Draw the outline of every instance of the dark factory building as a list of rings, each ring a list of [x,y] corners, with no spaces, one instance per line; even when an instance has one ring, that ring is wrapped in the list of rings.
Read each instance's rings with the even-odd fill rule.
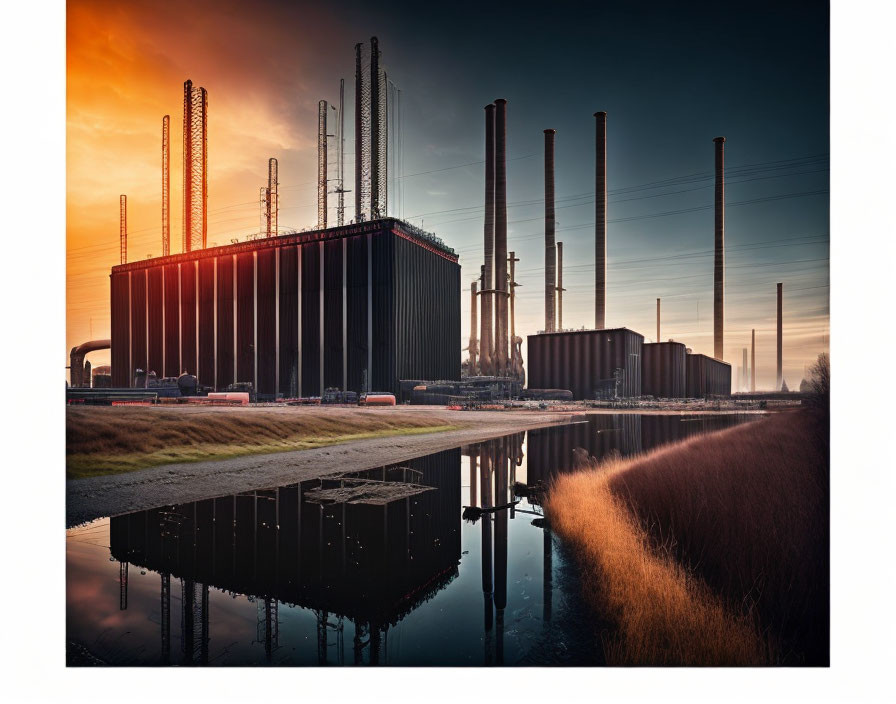
[[[702,354],[688,354],[686,363],[687,367],[686,388],[688,398],[703,398],[714,395],[721,395],[728,396],[731,392],[731,365],[725,362],[717,360]]]
[[[641,358],[644,336],[625,328],[604,330],[586,330],[547,332],[528,336],[528,388],[533,389],[566,389],[571,391],[575,400],[602,398],[635,398],[641,396]]]
[[[683,398],[686,394],[686,346],[682,343],[669,341],[661,343],[644,343],[642,350],[642,394],[646,396],[652,396],[656,398]]]
[[[114,266],[111,273],[112,357],[113,384],[118,387],[132,386],[135,368],[156,372],[159,377],[177,376],[184,371],[196,375],[200,385],[220,390],[235,382],[251,382],[260,396],[321,396],[324,389],[397,391],[400,378],[460,379],[460,268],[457,255],[438,240],[399,220],[383,219],[346,226],[261,239]]]

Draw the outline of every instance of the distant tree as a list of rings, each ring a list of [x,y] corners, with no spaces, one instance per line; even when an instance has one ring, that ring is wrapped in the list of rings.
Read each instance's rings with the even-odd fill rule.
[[[822,353],[818,357],[815,363],[809,368],[808,389],[810,406],[811,405],[827,413],[829,409],[830,383],[830,362],[828,353]]]
[[[809,382],[804,378],[803,378],[800,383],[799,388],[800,393],[808,393],[809,389]]]
[[[789,389],[786,383],[786,380],[782,380],[782,383],[781,392],[788,393],[789,393]]]

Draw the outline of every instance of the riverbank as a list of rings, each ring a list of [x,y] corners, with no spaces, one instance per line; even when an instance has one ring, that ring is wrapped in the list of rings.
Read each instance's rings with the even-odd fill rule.
[[[384,423],[415,422],[420,429],[450,426],[454,428],[437,432],[396,433],[391,435],[339,441],[323,446],[263,453],[257,450],[252,454],[222,459],[171,463],[135,471],[67,480],[66,485],[66,520],[69,527],[95,518],[263,488],[278,486],[346,471],[369,469],[402,462],[424,455],[536,427],[567,422],[571,414],[531,412],[450,411],[440,407],[390,408],[381,409],[288,407],[284,408],[226,408],[202,409],[215,415],[205,420],[206,426],[233,422],[243,425],[253,418],[272,413],[300,422],[333,423],[343,434],[356,432],[361,419],[374,419]],[[110,409],[82,409],[89,413],[97,410],[142,412],[141,421],[152,424],[154,408],[114,408]],[[198,409],[177,409],[178,419],[188,423]],[[122,422],[116,433],[129,432]],[[152,432],[144,427],[135,429],[145,433]]]
[[[829,469],[824,430],[811,414],[794,411],[679,443],[627,460],[614,458],[594,468],[558,477],[545,504],[554,531],[574,549],[583,568],[587,599],[596,613],[613,621],[617,630],[604,644],[608,663],[624,665],[828,665],[829,541],[828,487]]]
[[[298,408],[217,408],[93,407],[83,408],[67,407],[66,412],[66,478],[75,479],[128,472],[166,464],[225,459],[257,454],[309,449],[357,440],[461,429],[465,424],[458,414],[449,420],[408,412],[337,408],[324,411]]]

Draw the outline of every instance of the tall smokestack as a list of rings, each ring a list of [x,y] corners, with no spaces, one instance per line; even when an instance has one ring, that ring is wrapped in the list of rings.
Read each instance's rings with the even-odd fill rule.
[[[477,330],[478,326],[477,291],[477,281],[473,281],[471,285],[471,322],[470,335],[468,347],[469,357],[469,361],[468,376],[477,376],[478,358],[478,349]]]
[[[127,261],[127,196],[123,194],[120,197],[120,264],[125,264]]]
[[[606,284],[607,230],[606,131],[607,112],[595,112],[596,124],[595,220],[595,329],[606,329]]]
[[[552,129],[544,129],[545,162],[544,167],[545,199],[545,331],[550,332],[555,330],[556,290],[556,255],[555,232],[555,200],[554,177],[554,137],[556,130]]]
[[[557,242],[557,255],[558,259],[557,278],[557,329],[562,331],[563,327],[562,317],[563,303],[563,297],[562,295],[564,290],[563,285],[563,242]]]
[[[756,372],[755,349],[755,329],[752,330],[751,351],[751,360],[750,364],[751,372],[750,391],[755,394],[756,388]]]
[[[495,104],[490,104],[485,107],[485,204],[484,227],[484,255],[485,261],[482,288],[480,295],[481,303],[480,367],[482,375],[494,375],[493,312],[494,284],[493,286],[495,235]]]
[[[742,388],[746,389],[747,385],[747,373],[748,368],[747,363],[747,348],[743,348],[742,353],[742,370],[743,368],[742,377]]]
[[[169,169],[170,155],[170,116],[166,114],[163,118],[162,129],[162,256],[169,256],[170,252],[170,173]]]
[[[495,346],[495,363],[498,375],[508,375],[508,296],[507,267],[507,216],[506,175],[506,99],[497,99],[495,119],[495,284],[496,296],[495,313],[496,323]]]
[[[783,294],[783,283],[777,283],[777,375],[776,390],[781,390],[783,381],[782,346],[783,340],[782,329],[782,314],[783,308],[782,304]]]
[[[656,302],[656,342],[661,342],[660,333],[661,307],[661,299],[657,297]]]
[[[723,360],[724,332],[724,206],[725,202],[724,185],[724,151],[725,137],[717,137],[713,139],[715,146],[715,238],[714,275],[714,357],[719,360]]]

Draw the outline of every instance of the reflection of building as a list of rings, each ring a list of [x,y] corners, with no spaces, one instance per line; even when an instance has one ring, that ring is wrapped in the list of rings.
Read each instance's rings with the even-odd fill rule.
[[[550,479],[557,474],[573,470],[592,457],[599,461],[615,451],[624,457],[650,450],[661,445],[683,439],[696,434],[720,430],[740,421],[736,416],[720,416],[644,415],[643,414],[588,414],[581,422],[530,430],[527,439],[527,482],[529,486],[546,486]]]
[[[456,254],[435,237],[401,221],[385,219],[321,230],[278,236],[119,265],[111,273],[112,376],[115,387],[131,387],[135,368],[156,372],[159,377],[175,377],[184,371],[196,375],[200,385],[222,390],[234,382],[251,382],[260,395],[319,396],[329,387],[352,390],[386,390],[397,393],[400,378],[459,379],[460,369],[460,270]]]
[[[504,616],[507,603],[508,541],[508,520],[514,516],[512,505],[515,468],[522,460],[522,446],[525,434],[519,433],[465,447],[464,453],[470,455],[471,480],[470,497],[471,505],[483,508],[505,507],[481,514],[481,561],[484,616],[484,664],[504,664]],[[550,555],[546,554],[546,581],[550,581]],[[550,541],[545,539],[546,550],[550,551]],[[550,595],[550,587],[545,587],[545,594]],[[549,615],[550,607],[546,604],[545,613]]]
[[[170,575],[181,579],[185,595],[182,623],[184,662],[207,661],[208,586],[257,597],[259,604],[259,640],[264,639],[267,655],[276,647],[276,602],[295,604],[318,612],[321,658],[326,658],[327,630],[341,629],[342,618],[351,618],[356,624],[355,657],[375,663],[380,659],[380,642],[389,627],[455,578],[460,557],[460,450],[451,450],[405,463],[416,472],[415,483],[435,488],[395,500],[384,499],[379,503],[310,503],[304,495],[321,484],[316,480],[269,490],[257,491],[139,512],[111,519],[111,549],[115,559],[140,565],[162,574],[163,653],[168,651],[166,598],[170,598]]]

